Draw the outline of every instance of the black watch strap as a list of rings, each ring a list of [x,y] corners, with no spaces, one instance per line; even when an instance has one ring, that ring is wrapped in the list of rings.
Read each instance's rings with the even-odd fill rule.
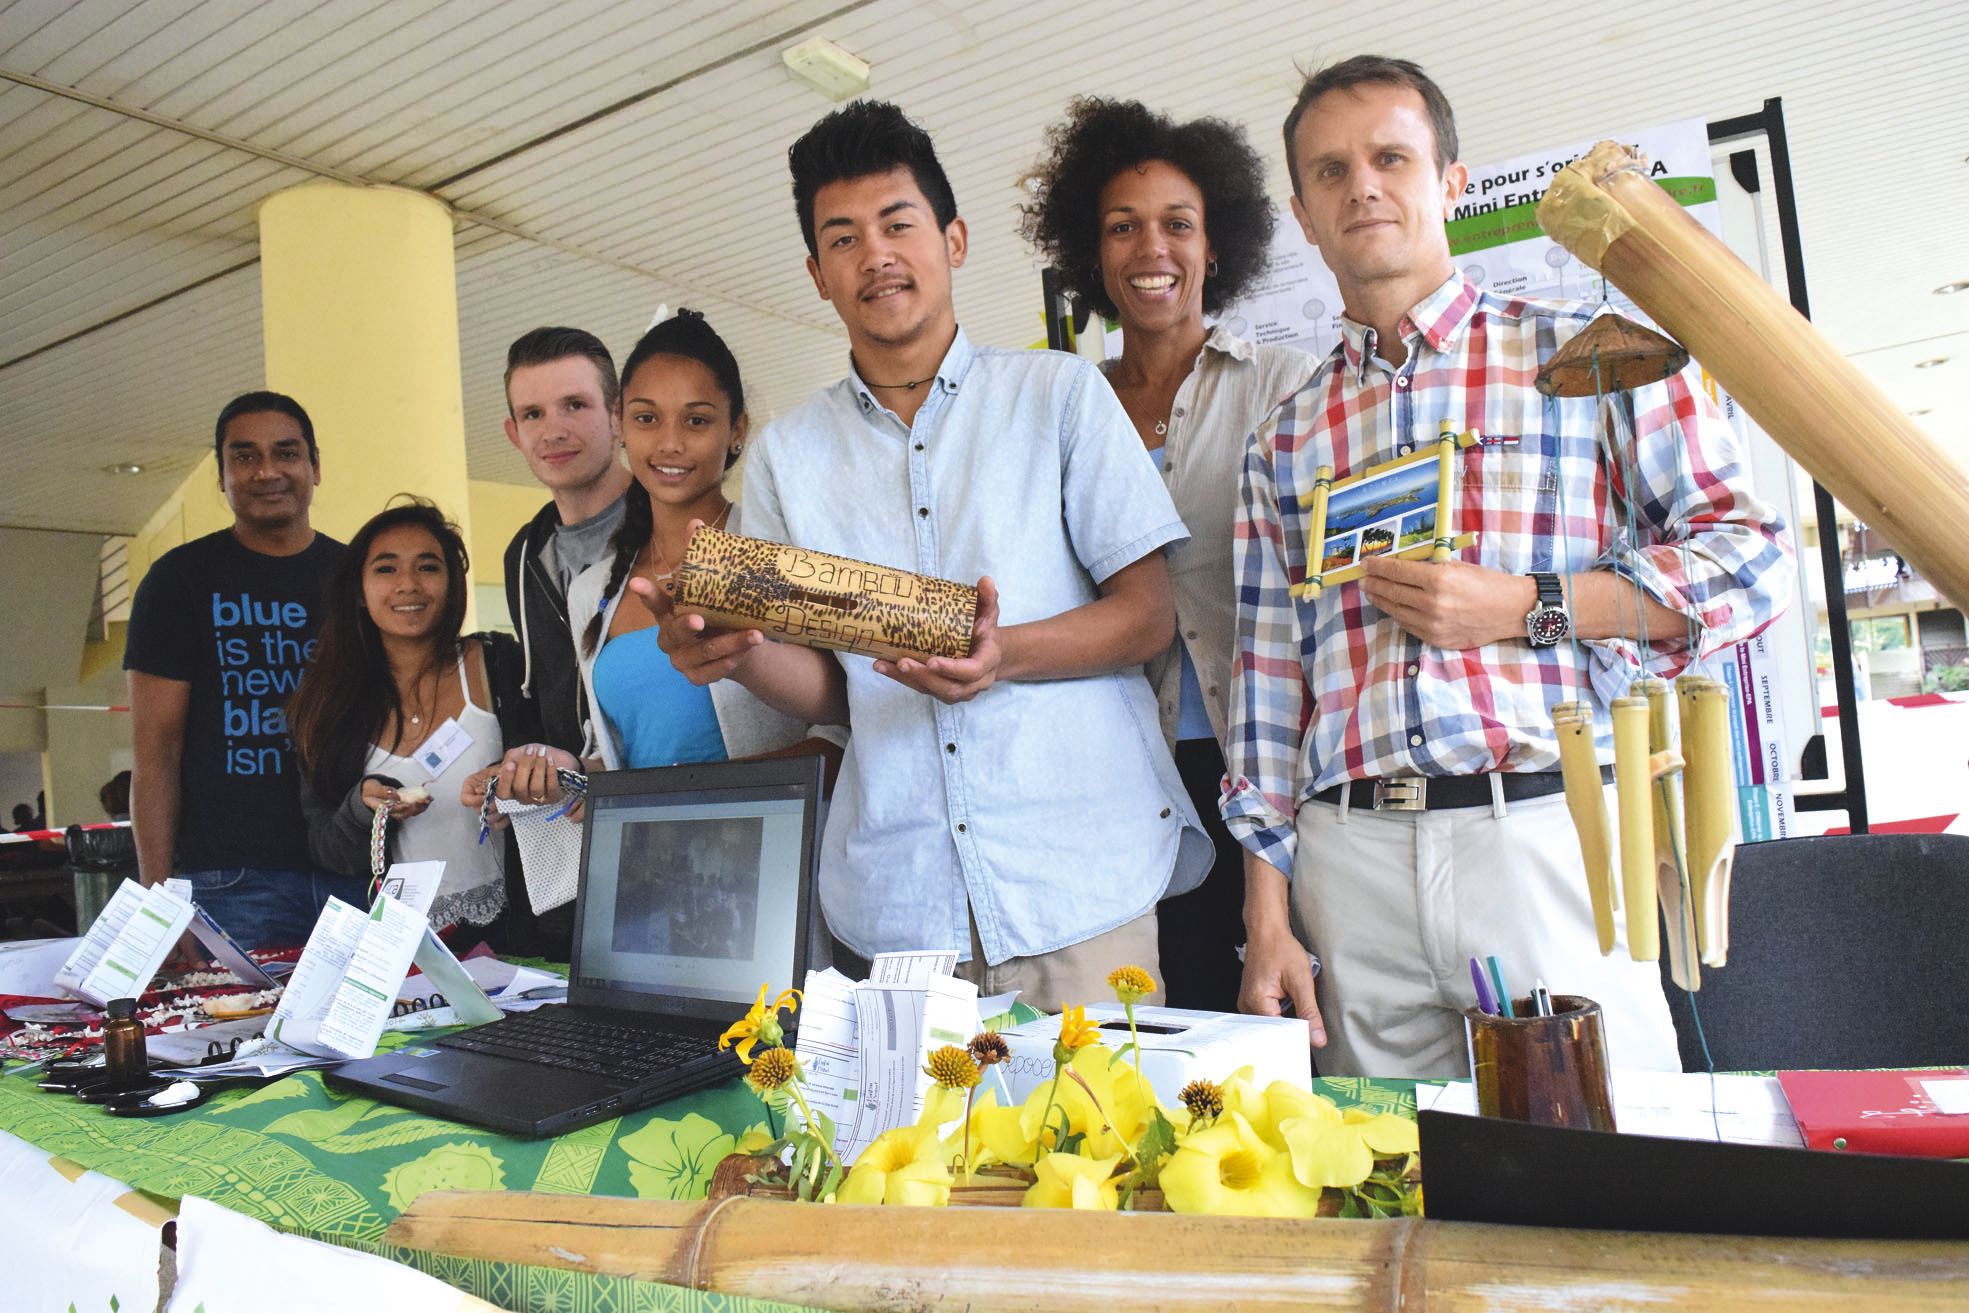
[[[1552,607],[1563,608],[1565,600],[1559,577],[1555,573],[1543,572],[1532,572],[1530,578],[1534,581],[1537,591],[1537,604],[1542,607]]]

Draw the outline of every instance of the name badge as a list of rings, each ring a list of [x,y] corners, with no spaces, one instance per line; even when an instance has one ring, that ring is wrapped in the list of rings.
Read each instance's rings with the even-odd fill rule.
[[[433,781],[438,778],[473,745],[473,737],[453,718],[448,718],[415,753],[415,759],[428,770]]]

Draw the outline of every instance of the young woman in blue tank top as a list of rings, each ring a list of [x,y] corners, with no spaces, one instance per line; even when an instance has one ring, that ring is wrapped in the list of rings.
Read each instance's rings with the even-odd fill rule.
[[[662,588],[669,584],[696,522],[723,528],[732,513],[721,484],[745,444],[748,422],[737,361],[719,335],[694,311],[682,310],[645,333],[623,364],[620,399],[622,444],[636,485],[626,494],[624,521],[611,543],[611,559],[591,567],[569,585],[568,605],[590,710],[589,747],[581,761],[558,749],[532,744],[507,752],[512,779],[492,782],[501,793],[534,803],[559,797],[552,766],[594,769],[637,768],[811,751],[838,761],[839,748],[727,682],[711,689],[693,684],[677,672],[659,646],[652,615],[627,587],[638,576]]]

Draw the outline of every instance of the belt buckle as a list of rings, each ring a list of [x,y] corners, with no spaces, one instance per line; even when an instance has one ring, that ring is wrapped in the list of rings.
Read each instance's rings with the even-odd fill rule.
[[[1374,781],[1373,809],[1377,811],[1426,811],[1427,780],[1424,776],[1383,777]]]

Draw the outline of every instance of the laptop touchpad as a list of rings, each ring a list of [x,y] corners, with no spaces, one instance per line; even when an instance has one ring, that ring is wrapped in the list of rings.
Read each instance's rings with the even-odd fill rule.
[[[383,1081],[411,1088],[428,1091],[441,1091],[450,1087],[446,1084],[424,1080],[401,1073],[392,1073],[381,1077]]]

